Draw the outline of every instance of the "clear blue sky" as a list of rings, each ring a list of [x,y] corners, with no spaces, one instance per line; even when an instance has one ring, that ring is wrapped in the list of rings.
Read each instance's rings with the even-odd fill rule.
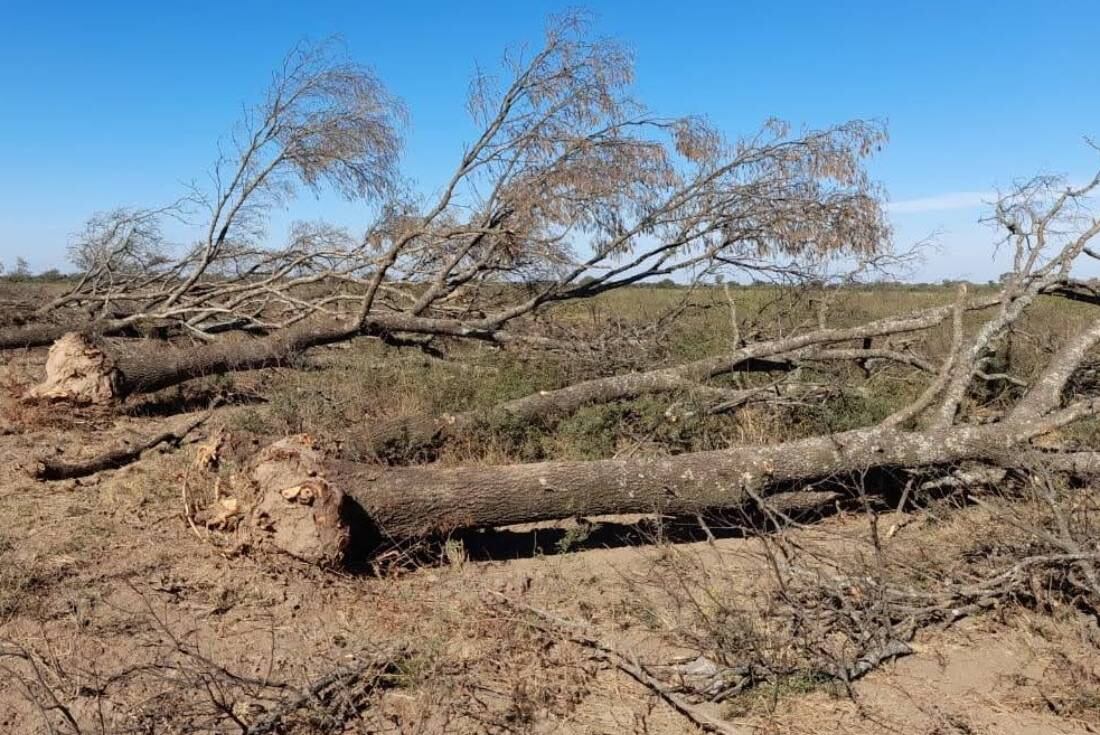
[[[730,133],[751,131],[769,115],[816,127],[858,116],[888,120],[892,143],[871,166],[895,203],[891,212],[901,244],[938,231],[942,248],[916,276],[990,278],[1004,269],[990,258],[990,233],[976,224],[986,192],[1032,173],[1053,172],[1084,179],[1100,161],[1081,141],[1084,135],[1100,136],[1100,65],[1096,54],[1099,2],[820,2],[590,2],[600,32],[626,41],[636,52],[639,96],[662,114],[703,113]],[[66,239],[92,211],[124,204],[159,204],[176,198],[181,182],[202,177],[243,103],[261,93],[270,70],[299,38],[342,35],[355,59],[371,65],[411,111],[404,170],[429,191],[451,167],[469,133],[462,101],[474,63],[493,64],[507,43],[538,40],[546,16],[574,3],[543,2],[86,2],[0,1],[0,263],[24,255],[35,269],[64,265]],[[310,197],[295,203],[286,218],[327,217],[356,228],[366,220],[362,208]]]

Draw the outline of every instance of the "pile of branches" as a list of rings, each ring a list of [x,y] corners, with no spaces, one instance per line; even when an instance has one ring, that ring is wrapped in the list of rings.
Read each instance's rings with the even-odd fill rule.
[[[917,551],[901,540],[889,547],[897,526],[887,529],[882,521],[895,515],[876,498],[860,493],[854,506],[868,521],[866,532],[846,530],[843,544],[798,535],[808,527],[764,506],[773,527],[793,532],[773,535],[757,527],[762,564],[768,572],[761,589],[719,569],[706,570],[700,557],[684,553],[644,582],[660,598],[672,596],[683,615],[660,629],[679,647],[697,652],[675,662],[644,667],[666,687],[692,703],[724,703],[762,688],[797,685],[851,692],[852,684],[883,664],[914,653],[913,641],[924,629],[944,629],[980,613],[1029,609],[1054,615],[1078,627],[1084,635],[1070,644],[1088,651],[1100,647],[1095,622],[1100,611],[1100,552],[1096,552],[1096,515],[1100,507],[1087,489],[1067,483],[1065,475],[1039,466],[1025,474],[1003,475],[994,487],[968,486],[969,497],[941,498],[937,504],[978,503],[977,513],[954,516],[959,528],[939,540],[943,549]],[[645,611],[649,594],[641,587],[633,590],[640,608]],[[916,508],[923,517],[932,512],[924,495]]]

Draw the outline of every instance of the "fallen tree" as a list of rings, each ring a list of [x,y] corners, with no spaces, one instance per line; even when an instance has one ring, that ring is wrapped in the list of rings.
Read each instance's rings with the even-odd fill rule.
[[[21,323],[0,328],[0,350],[23,349],[50,345],[70,333],[78,334],[92,341],[108,337],[149,338],[166,339],[187,334],[178,325],[170,321],[158,322],[154,320],[135,322],[129,321],[130,312],[115,312],[93,318],[70,311],[66,313],[51,314],[49,320],[44,321],[31,318]],[[204,330],[208,336],[234,331],[263,334],[265,330],[259,328],[244,319],[232,319],[209,325]]]
[[[506,57],[501,75],[476,77],[468,104],[478,130],[448,179],[427,203],[401,193],[391,184],[396,153],[395,106],[373,77],[359,68],[298,50],[279,71],[264,102],[249,114],[235,155],[219,161],[215,190],[193,194],[211,215],[199,245],[171,258],[157,222],[175,210],[115,210],[90,221],[78,254],[87,275],[51,308],[101,308],[123,301],[136,307],[111,327],[163,321],[204,343],[185,355],[150,345],[143,351],[102,341],[94,344],[118,373],[117,393],[96,398],[104,402],[207,375],[249,369],[289,359],[312,344],[370,335],[405,340],[411,335],[481,340],[502,344],[539,337],[508,330],[523,318],[556,303],[584,299],[652,279],[679,274],[694,280],[721,273],[802,282],[819,277],[838,254],[866,263],[883,256],[889,237],[879,191],[867,175],[863,162],[886,140],[880,125],[862,121],[796,133],[774,121],[755,133],[732,141],[696,117],[667,118],[650,113],[631,96],[632,62],[618,43],[590,39],[582,19],[572,15],[552,25],[539,52]],[[328,225],[299,225],[284,248],[263,248],[255,239],[270,209],[295,185],[314,186],[327,181],[343,192],[377,196],[379,216],[360,239]],[[220,344],[216,329],[230,320],[267,332],[270,338]],[[29,394],[61,400],[89,400],[54,383]]]
[[[309,320],[262,337],[244,337],[232,340],[223,339],[203,344],[178,346],[146,342],[131,344],[113,342],[75,332],[66,333],[52,345],[47,359],[45,380],[24,393],[25,400],[49,400],[89,404],[109,403],[136,394],[153,392],[197,378],[289,364],[313,347],[342,342],[361,336],[371,336],[402,346],[423,344],[396,336],[394,332],[419,333],[503,342],[511,340],[511,335],[489,324],[391,314],[383,315],[350,325],[340,320]]]
[[[102,331],[95,322],[74,320],[62,323],[32,322],[27,324],[0,328],[0,350],[31,348],[50,345],[68,333],[86,334],[90,335]]]
[[[329,328],[311,324],[280,332],[268,338],[222,341],[187,348],[141,345],[134,349],[108,345],[79,333],[68,333],[53,344],[47,357],[45,381],[29,389],[24,395],[25,400],[61,400],[74,403],[95,404],[108,403],[133,394],[151,392],[195,378],[238,370],[248,370],[285,364],[311,347],[347,339],[347,330],[341,327]]]
[[[324,459],[299,439],[282,440],[261,455],[253,475],[264,497],[257,507],[257,523],[281,549],[314,562],[341,560],[353,533],[370,534],[375,545],[402,541],[466,527],[492,527],[584,516],[641,513],[691,515],[709,510],[741,506],[789,483],[845,475],[880,467],[916,467],[951,464],[967,460],[1016,464],[1014,453],[1029,440],[1065,425],[1069,421],[1100,411],[1100,403],[1088,402],[1024,421],[957,427],[944,431],[908,431],[878,427],[768,446],[751,446],[657,458],[542,463],[497,467],[414,467],[380,470],[376,467]],[[1076,458],[1078,472],[1100,469],[1095,454],[1089,453]],[[350,501],[357,510],[344,507]]]
[[[49,345],[69,333],[77,333],[92,338],[104,336],[125,336],[136,337],[143,336],[138,325],[126,322],[129,311],[116,309],[91,313],[74,308],[56,310],[48,306],[23,314],[0,327],[0,350],[32,348]],[[154,324],[142,325],[148,335],[159,331]]]
[[[951,317],[953,344],[923,394],[875,426],[763,446],[743,446],[676,456],[485,467],[437,467],[382,468],[324,458],[302,438],[288,438],[261,452],[250,475],[260,494],[253,514],[257,526],[278,547],[301,558],[325,562],[339,561],[356,535],[382,545],[468,527],[490,527],[591,515],[635,513],[691,514],[754,503],[777,489],[825,478],[843,478],[877,468],[930,468],[972,461],[1015,468],[1041,454],[1047,467],[1082,473],[1100,471],[1100,453],[1088,450],[1040,448],[1031,441],[1100,413],[1100,399],[1066,394],[1073,374],[1100,341],[1100,319],[1095,319],[1057,350],[1009,412],[999,419],[976,424],[965,421],[967,389],[983,376],[991,345],[996,344],[1050,285],[1065,280],[1075,259],[1100,231],[1100,219],[1087,222],[1074,237],[1052,244],[1047,233],[1071,220],[1080,227],[1079,200],[1100,185],[1100,176],[1082,189],[1051,190],[1044,186],[1025,187],[997,207],[1017,254],[1017,268],[996,298],[995,312],[970,335],[964,330],[965,287],[947,311],[920,314],[917,321]],[[1036,242],[1044,246],[1054,254],[1036,252]],[[893,323],[918,324],[905,316]]]
[[[823,328],[801,334],[745,345],[729,354],[707,358],[675,366],[587,380],[558,389],[541,391],[487,408],[449,415],[404,417],[365,431],[364,449],[385,460],[409,457],[467,433],[480,424],[491,424],[502,419],[534,422],[548,427],[586,405],[631,399],[656,393],[687,392],[711,400],[716,408],[727,410],[753,401],[791,395],[789,390],[777,391],[774,386],[736,390],[705,386],[704,381],[733,372],[787,371],[807,363],[835,360],[883,360],[913,366],[921,370],[933,370],[927,360],[913,353],[886,349],[860,348],[819,349],[821,346],[927,330],[944,322],[952,313],[952,306],[932,308],[903,318],[888,318],[850,328]],[[995,302],[986,300],[967,305],[972,311],[987,308]]]

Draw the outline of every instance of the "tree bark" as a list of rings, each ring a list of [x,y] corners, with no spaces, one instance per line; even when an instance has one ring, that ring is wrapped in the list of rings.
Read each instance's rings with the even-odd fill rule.
[[[54,342],[46,368],[46,380],[28,391],[24,397],[29,400],[46,399],[76,403],[107,403],[135,394],[152,392],[201,377],[284,365],[312,347],[351,340],[358,336],[372,335],[390,339],[395,332],[440,335],[479,340],[505,341],[509,336],[493,325],[470,324],[454,319],[440,319],[387,313],[371,316],[361,324],[351,323],[305,321],[266,336],[247,339],[223,339],[195,346],[175,347],[157,344],[116,345],[88,335],[88,330],[65,333]],[[90,383],[111,385],[110,390],[97,390],[93,396],[84,387]],[[79,360],[80,370],[73,367],[73,356],[95,353],[95,360]],[[230,321],[224,328],[239,329],[239,324]]]
[[[947,430],[922,432],[875,427],[766,446],[748,446],[668,457],[617,459],[582,462],[555,462],[489,467],[413,467],[388,469],[323,458],[305,439],[292,437],[278,442],[260,453],[251,475],[261,493],[255,521],[280,549],[310,561],[339,561],[355,534],[370,535],[369,544],[382,544],[472,527],[492,527],[586,516],[640,513],[692,514],[711,509],[738,507],[790,483],[882,467],[917,467],[973,460],[1010,459],[1014,449],[1031,437],[1049,430],[1049,421],[974,426],[960,425]]]
[[[159,323],[155,320],[132,322],[128,320],[126,312],[118,312],[105,319],[89,320],[71,319],[59,322],[28,320],[0,327],[0,350],[33,348],[50,345],[69,333],[78,333],[90,339],[102,337],[153,337],[164,339],[179,335],[182,330],[178,324],[165,321]],[[203,327],[204,334],[212,335],[235,331],[263,333],[243,319],[231,319],[219,324]]]
[[[668,457],[613,459],[585,462],[564,461],[490,467],[410,467],[393,469],[325,459],[304,437],[289,437],[266,448],[258,456],[251,473],[259,499],[253,511],[254,524],[278,548],[300,558],[321,563],[339,563],[357,536],[362,546],[375,546],[472,527],[494,527],[575,517],[640,513],[695,514],[711,509],[737,507],[802,482],[889,467],[917,468],[976,460],[1016,467],[1023,457],[1034,461],[1036,452],[1029,441],[1100,412],[1100,398],[1078,400],[1060,408],[1060,393],[1075,364],[1100,340],[1100,320],[1095,321],[1056,351],[1032,388],[1003,421],[987,424],[932,424],[910,431],[890,419],[871,427],[762,446],[747,446]],[[1046,463],[1051,469],[1081,472],[1100,467],[1095,451],[1053,454]]]
[[[68,333],[53,344],[46,365],[46,380],[23,394],[26,401],[43,399],[76,403],[108,403],[135,394],[152,392],[200,377],[284,365],[311,347],[350,339],[360,332],[347,326],[310,324],[287,329],[267,337],[223,340],[201,345],[178,348],[163,343],[122,346],[93,340],[80,333]]]
[[[29,324],[0,328],[0,349],[18,349],[49,345],[68,332],[83,332],[84,328],[80,325],[70,324],[61,325],[57,324],[42,323],[36,324]]]
[[[62,323],[32,322],[20,325],[0,328],[0,350],[31,348],[50,345],[68,333],[78,333],[89,337],[97,334],[106,336],[123,332],[122,328],[111,329],[108,325],[99,322],[87,321],[83,322],[71,321]]]
[[[121,396],[152,392],[200,377],[285,365],[312,347],[349,340],[358,334],[359,330],[338,324],[328,325],[309,324],[283,330],[267,337],[223,340],[186,348],[170,349],[163,346],[121,351],[115,360],[115,365],[121,376]]]

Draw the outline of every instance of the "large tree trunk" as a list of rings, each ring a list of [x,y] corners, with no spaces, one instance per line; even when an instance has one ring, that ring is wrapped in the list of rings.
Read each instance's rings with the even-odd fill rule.
[[[107,403],[134,394],[151,392],[200,377],[285,364],[311,347],[350,339],[359,332],[342,325],[323,325],[311,324],[287,329],[267,337],[222,340],[197,346],[175,347],[163,343],[123,346],[95,341],[79,333],[67,333],[51,347],[46,366],[46,380],[24,394],[27,400],[49,399],[80,403]]]
[[[416,467],[388,469],[325,459],[303,437],[283,439],[260,452],[252,472],[259,498],[252,517],[278,548],[301,558],[326,563],[339,562],[357,532],[364,544],[379,544],[469,527],[492,527],[589,515],[648,513],[690,514],[714,508],[733,508],[793,484],[826,477],[841,477],[876,468],[896,467],[917,468],[976,459],[1014,466],[1024,457],[1037,461],[1030,440],[1100,412],[1100,398],[1078,399],[1061,408],[1064,390],[1075,368],[1100,340],[1099,318],[1052,354],[1045,368],[1005,420],[981,425],[928,423],[920,431],[899,428],[930,405],[922,399],[876,426],[770,445],[746,446],[669,457],[614,459],[586,462],[556,462],[490,467]],[[1054,454],[1051,469],[1083,471],[1100,467],[1096,452]],[[945,369],[930,396],[941,392],[952,372]],[[961,309],[955,312],[956,331],[961,334]]]
[[[493,467],[416,467],[388,469],[325,459],[301,437],[286,438],[262,451],[251,474],[261,495],[255,510],[255,522],[279,548],[308,561],[333,562],[341,559],[355,533],[368,535],[367,543],[381,544],[469,527],[491,527],[592,515],[647,513],[692,514],[708,509],[736,507],[790,483],[881,467],[916,467],[970,460],[1010,461],[1013,449],[1050,427],[1040,422],[1022,422],[1010,425],[957,426],[945,431],[904,431],[877,427],[766,446],[751,446],[657,458],[612,459],[586,462],[555,462]]]
[[[94,335],[111,336],[124,333],[129,330],[133,332],[133,327],[115,325],[105,321],[71,320],[58,323],[48,322],[32,322],[0,328],[0,350],[29,348],[50,345],[69,333],[77,333],[90,338]]]
[[[69,332],[86,332],[89,325],[74,324],[31,323],[22,325],[8,326],[0,329],[0,350],[28,348],[49,345]]]
[[[69,333],[77,333],[93,340],[103,337],[119,336],[136,338],[149,337],[164,339],[179,335],[183,330],[179,324],[167,321],[150,320],[133,322],[127,319],[128,312],[117,312],[105,318],[93,320],[81,319],[68,319],[57,322],[28,320],[16,322],[0,327],[0,350],[29,348],[51,345]],[[237,330],[262,334],[263,332],[243,319],[229,319],[222,323],[210,326],[204,325],[203,330],[208,336]]]
[[[267,337],[220,340],[211,343],[179,349],[145,349],[122,352],[115,363],[123,378],[123,394],[147,393],[200,377],[284,365],[312,347],[349,340],[358,334],[358,330],[340,324],[328,325],[311,324],[287,329]]]
[[[152,392],[200,377],[284,365],[312,347],[346,341],[362,335],[372,335],[395,341],[394,333],[425,334],[504,342],[508,336],[495,325],[468,324],[459,320],[416,317],[399,313],[371,315],[360,324],[350,323],[306,321],[263,337],[247,339],[223,339],[195,346],[177,347],[161,344],[120,345],[101,340],[81,331],[64,333],[52,346],[47,360],[45,381],[29,390],[24,397],[28,400],[46,399],[76,403],[107,403],[134,394]],[[247,329],[247,324],[232,320],[209,332]]]

